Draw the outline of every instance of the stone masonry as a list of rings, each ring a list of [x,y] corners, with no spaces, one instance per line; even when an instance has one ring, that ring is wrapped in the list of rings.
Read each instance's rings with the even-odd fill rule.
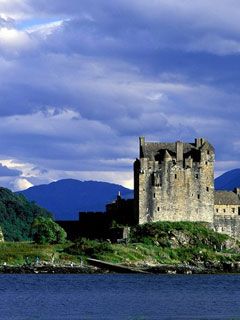
[[[225,233],[231,236],[239,238],[240,236],[240,188],[236,188],[232,191],[225,191],[223,190],[215,191],[215,212],[213,226],[216,232]]]
[[[204,221],[212,223],[214,214],[214,164],[215,154],[213,146],[207,141],[202,138],[195,139],[195,143],[185,143],[178,141],[174,143],[156,142],[146,142],[144,137],[140,137],[140,153],[139,157],[134,164],[134,185],[135,213],[138,223],[142,224],[147,222],[151,222],[164,220],[171,221]]]

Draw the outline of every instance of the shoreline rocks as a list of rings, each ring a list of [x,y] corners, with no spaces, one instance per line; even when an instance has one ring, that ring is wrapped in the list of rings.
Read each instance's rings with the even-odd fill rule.
[[[101,269],[87,265],[82,266],[78,265],[71,266],[55,265],[27,265],[17,266],[3,265],[5,266],[0,266],[0,274],[86,274],[103,273]]]
[[[39,264],[9,265],[0,265],[0,274],[88,274],[119,273],[126,274],[124,273],[153,274],[205,274],[240,273],[240,262],[227,262],[223,263],[217,262],[213,263],[211,262],[199,263],[194,265],[184,264],[173,265],[167,264],[147,265],[149,264],[134,266],[113,264],[98,260],[90,259],[90,264],[53,264],[49,263]]]

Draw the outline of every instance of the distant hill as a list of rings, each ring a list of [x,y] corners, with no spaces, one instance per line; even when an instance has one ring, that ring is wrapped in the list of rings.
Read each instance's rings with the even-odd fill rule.
[[[129,198],[133,197],[133,191],[122,186],[121,185],[104,182],[90,181],[81,181],[73,179],[64,179],[49,184],[36,186],[30,188],[20,192],[22,194],[28,199],[35,202],[39,205],[45,208],[54,214],[55,220],[78,220],[78,211],[105,211],[105,205],[110,202],[116,199],[117,194],[120,191],[123,198]]]
[[[240,169],[235,169],[227,172],[215,179],[215,189],[218,190],[227,190],[231,191],[232,190],[236,187],[240,187]]]
[[[23,195],[17,195],[12,192],[8,189],[0,187],[0,225],[2,229],[5,240],[10,241],[18,241],[29,240],[31,239],[31,235],[30,231],[32,223],[35,218],[40,215],[50,215],[50,213],[46,210],[33,203],[29,202]]]

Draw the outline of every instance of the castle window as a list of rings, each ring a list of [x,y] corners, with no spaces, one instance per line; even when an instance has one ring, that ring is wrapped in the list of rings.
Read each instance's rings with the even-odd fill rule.
[[[210,153],[210,151],[208,149],[207,152],[208,156]]]
[[[195,176],[195,177],[197,180],[199,176],[198,175],[197,173]]]
[[[177,174],[175,174],[175,179],[177,179]]]
[[[232,208],[232,213],[235,213],[235,208]]]
[[[198,193],[197,198],[200,199],[200,195]]]
[[[208,192],[209,191],[209,187],[206,187],[206,191]]]
[[[161,210],[159,209],[161,208],[157,207],[157,211]]]
[[[217,214],[219,211],[218,207],[216,210]]]
[[[155,197],[155,192],[153,195],[154,199]]]
[[[223,209],[223,212],[226,213],[226,209]]]
[[[206,160],[205,165],[208,165],[208,162]]]

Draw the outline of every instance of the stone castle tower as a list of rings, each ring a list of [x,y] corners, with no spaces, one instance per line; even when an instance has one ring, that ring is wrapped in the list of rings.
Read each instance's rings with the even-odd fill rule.
[[[215,154],[213,146],[207,141],[201,138],[195,139],[195,143],[185,143],[178,141],[175,143],[153,142],[146,142],[144,137],[140,137],[140,153],[139,157],[134,164],[134,193],[136,214],[136,219],[140,224],[148,222],[161,221],[200,221],[213,222],[214,208],[214,164]]]

